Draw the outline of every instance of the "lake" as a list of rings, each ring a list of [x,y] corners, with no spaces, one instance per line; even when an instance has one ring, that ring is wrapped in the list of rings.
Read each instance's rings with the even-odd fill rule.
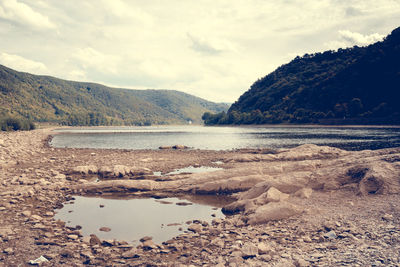
[[[240,127],[170,126],[149,126],[147,127],[104,127],[70,128],[59,129],[51,142],[51,146],[58,147],[81,148],[146,149],[157,149],[161,146],[181,144],[195,149],[218,150],[227,150],[245,148],[289,148],[304,144],[328,145],[348,150],[379,149],[400,146],[400,127],[362,127],[358,126],[350,127],[298,126],[274,126]]]

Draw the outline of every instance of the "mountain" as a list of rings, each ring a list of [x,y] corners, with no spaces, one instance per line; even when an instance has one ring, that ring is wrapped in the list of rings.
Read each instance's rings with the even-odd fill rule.
[[[54,122],[69,125],[134,125],[167,124],[174,123],[181,124],[190,121],[194,123],[201,123],[201,115],[205,112],[220,112],[228,109],[228,105],[215,103],[181,92],[170,90],[136,90],[112,88],[100,84],[92,83],[68,81],[48,76],[39,76],[16,71],[1,65],[0,66],[0,117],[9,116],[23,117],[38,122]]]
[[[400,124],[400,28],[397,28],[381,42],[364,47],[356,47],[334,51],[330,51],[297,57],[287,64],[283,65],[263,78],[255,82],[230,108],[227,114],[223,113],[216,114],[206,113],[203,117],[206,124],[245,124],[290,123],[373,124],[371,123],[388,124]]]

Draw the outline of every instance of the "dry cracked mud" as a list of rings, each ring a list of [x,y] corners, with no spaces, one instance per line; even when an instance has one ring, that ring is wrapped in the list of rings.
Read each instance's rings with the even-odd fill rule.
[[[400,148],[351,152],[329,147],[306,145],[291,149],[271,150],[208,151],[196,150],[145,150],[83,149],[53,148],[48,145],[49,136],[53,134],[49,128],[27,132],[0,133],[0,266],[29,266],[31,260],[43,261],[40,266],[266,266],[400,266]],[[187,232],[161,244],[154,243],[150,237],[144,237],[140,245],[135,246],[122,240],[101,240],[95,235],[83,237],[79,227],[67,227],[65,223],[54,219],[54,210],[77,195],[105,195],[114,193],[153,197],[188,196],[193,202],[199,194],[227,194],[234,200],[223,207],[224,211],[231,214],[224,219],[214,219],[212,223],[194,221]],[[180,174],[166,177],[154,176],[153,172],[168,172],[189,166],[223,166],[223,170],[207,173]]]

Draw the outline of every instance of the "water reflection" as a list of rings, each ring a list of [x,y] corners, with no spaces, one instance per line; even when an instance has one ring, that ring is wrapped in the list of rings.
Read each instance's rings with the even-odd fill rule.
[[[84,235],[96,234],[102,239],[111,239],[124,240],[137,245],[139,239],[145,236],[152,236],[155,243],[161,243],[170,239],[183,232],[178,229],[186,230],[187,226],[186,222],[197,219],[210,222],[214,218],[223,218],[224,216],[220,208],[231,201],[231,200],[223,196],[190,196],[185,200],[174,198],[152,199],[154,198],[139,198],[131,199],[122,197],[117,199],[113,198],[105,198],[76,196],[72,204],[65,204],[64,207],[56,212],[55,218],[67,222],[67,226],[73,226],[80,225]],[[111,228],[109,232],[100,231],[101,226]]]

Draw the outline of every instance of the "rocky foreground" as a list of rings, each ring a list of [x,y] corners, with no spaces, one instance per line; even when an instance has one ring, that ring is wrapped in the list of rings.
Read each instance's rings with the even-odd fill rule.
[[[166,266],[334,266],[342,265],[357,266],[400,266],[400,148],[371,151],[349,152],[334,148],[309,145],[275,151],[265,150],[217,151],[183,150],[137,151],[125,150],[63,149],[50,148],[47,144],[50,130],[37,130],[30,132],[0,133],[0,265],[9,266],[39,265],[44,266],[141,266],[145,265]],[[105,195],[114,193],[155,197],[186,196],[194,202],[198,194],[226,194],[233,198],[232,202],[224,206],[223,210],[231,215],[223,219],[215,219],[211,224],[196,220],[185,233],[162,244],[156,244],[149,238],[143,238],[137,247],[121,240],[100,240],[96,235],[82,236],[79,226],[66,228],[65,223],[54,219],[54,210],[76,195]],[[182,174],[166,177],[155,176],[152,172],[167,172],[190,165],[195,166],[222,166],[225,170],[200,174]]]

